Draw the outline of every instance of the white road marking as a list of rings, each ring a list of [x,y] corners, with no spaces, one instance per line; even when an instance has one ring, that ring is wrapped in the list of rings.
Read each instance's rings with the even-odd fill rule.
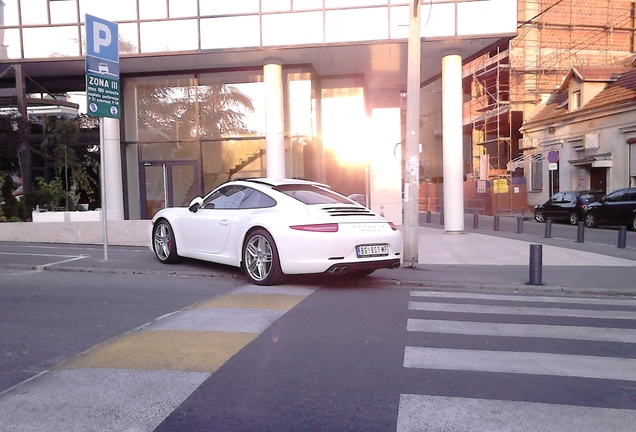
[[[627,343],[636,343],[636,331],[616,328],[605,328],[573,326],[494,323],[436,320],[415,319],[411,318],[407,323],[407,330],[413,332],[422,332],[469,335],[515,337],[524,337],[581,340]]]
[[[397,432],[493,432],[497,431],[516,432],[544,432],[548,431],[571,432],[624,432],[635,429],[636,421],[636,410],[597,408],[509,401],[403,394],[400,398],[397,427]]]
[[[527,307],[479,305],[439,303],[409,302],[409,310],[436,312],[465,313],[497,315],[513,315],[565,317],[608,319],[636,320],[636,312],[627,311],[593,310]]]

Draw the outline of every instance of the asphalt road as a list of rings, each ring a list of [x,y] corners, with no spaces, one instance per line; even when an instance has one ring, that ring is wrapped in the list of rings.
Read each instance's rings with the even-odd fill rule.
[[[304,299],[281,314],[211,374],[183,371],[173,385],[163,383],[154,394],[146,395],[136,375],[152,372],[138,365],[121,381],[122,369],[100,369],[90,363],[102,357],[113,363],[131,361],[131,354],[111,349],[110,357],[98,355],[124,339],[153,333],[152,327],[168,328],[189,327],[187,316],[197,310],[186,306],[237,296],[233,307],[254,307],[236,292],[244,283],[240,279],[158,275],[2,270],[0,284],[0,345],[2,349],[2,389],[49,369],[47,373],[0,395],[0,431],[50,430],[263,431],[398,431],[493,430],[496,425],[522,425],[518,430],[598,431],[601,420],[606,431],[627,431],[636,422],[636,301],[630,298],[451,291],[359,284],[354,281],[325,279],[286,289],[306,291]],[[96,373],[99,381],[79,385],[69,377]],[[180,390],[184,376],[198,377],[189,390]],[[172,406],[160,411],[162,399],[176,395]],[[225,309],[212,309],[206,323]],[[549,418],[547,429],[539,420]],[[81,401],[72,398],[81,393]]]
[[[238,284],[231,279],[150,275],[125,275],[104,273],[13,270],[0,268],[0,345],[2,352],[0,359],[0,392],[77,355],[95,345],[144,325],[163,315],[172,313],[201,300],[226,292]]]

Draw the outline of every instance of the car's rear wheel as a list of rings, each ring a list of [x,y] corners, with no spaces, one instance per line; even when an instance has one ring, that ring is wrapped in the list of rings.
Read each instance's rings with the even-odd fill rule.
[[[543,212],[539,210],[538,210],[534,212],[534,217],[536,221],[540,223],[544,223],[545,222],[545,218]]]
[[[594,228],[597,227],[598,223],[597,217],[592,213],[589,213],[584,216],[584,221],[586,226],[590,228]]]
[[[630,225],[629,225],[632,230],[635,231],[636,231],[636,216],[632,217]]]
[[[155,223],[153,230],[153,248],[156,255],[160,262],[168,264],[173,263],[178,261],[177,249],[173,230],[169,222],[165,219],[161,219]]]
[[[257,285],[275,285],[284,282],[285,276],[281,270],[278,252],[274,241],[270,234],[264,229],[256,229],[248,234],[244,243],[242,255],[242,263],[245,273],[252,282]]]
[[[568,217],[569,223],[572,225],[577,225],[579,221],[579,218],[576,212],[571,212]]]

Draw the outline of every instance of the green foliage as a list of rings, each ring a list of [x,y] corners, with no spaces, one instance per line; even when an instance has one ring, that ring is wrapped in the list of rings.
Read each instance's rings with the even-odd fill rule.
[[[66,193],[62,184],[61,179],[57,177],[48,183],[41,177],[37,177],[36,180],[36,184],[34,190],[25,194],[25,203],[33,207],[38,206],[43,209],[53,210],[54,207],[58,206],[62,199],[66,198]]]
[[[26,220],[26,208],[23,203],[20,203],[12,193],[16,187],[11,175],[7,172],[4,176],[2,185],[0,191],[2,198],[2,204],[0,207],[2,214],[0,217],[0,221],[7,222]]]
[[[70,145],[76,143],[80,136],[80,119],[48,117],[46,129],[49,134],[42,144],[43,148],[49,146],[53,147],[52,154],[56,176],[64,178],[59,183],[64,189],[65,206],[67,210],[76,210],[80,199],[84,195],[90,197],[94,194],[97,183],[95,179],[98,175],[100,162],[86,154],[82,159],[78,156],[77,151]]]

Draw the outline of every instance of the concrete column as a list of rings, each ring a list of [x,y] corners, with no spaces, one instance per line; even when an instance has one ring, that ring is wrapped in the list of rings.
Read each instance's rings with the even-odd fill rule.
[[[420,127],[419,123],[420,115],[420,78],[421,58],[420,9],[419,0],[410,2],[409,11],[409,30],[407,68],[407,88],[404,160],[403,175],[404,180],[403,187],[403,251],[402,266],[407,267],[416,267],[419,261],[419,244],[418,240],[419,220],[419,157]]]
[[[444,220],[446,232],[464,232],[463,162],[462,101],[462,58],[458,55],[447,55],[442,60],[442,118],[443,140],[443,176]]]
[[[103,155],[105,179],[106,203],[107,220],[124,220],[124,210],[121,151],[120,146],[120,123],[118,119],[104,117],[102,123],[103,130],[102,133],[104,155]]]
[[[269,63],[264,66],[265,104],[266,126],[266,143],[267,177],[274,178],[285,178],[285,154],[284,131],[283,90],[282,67],[281,63]]]

